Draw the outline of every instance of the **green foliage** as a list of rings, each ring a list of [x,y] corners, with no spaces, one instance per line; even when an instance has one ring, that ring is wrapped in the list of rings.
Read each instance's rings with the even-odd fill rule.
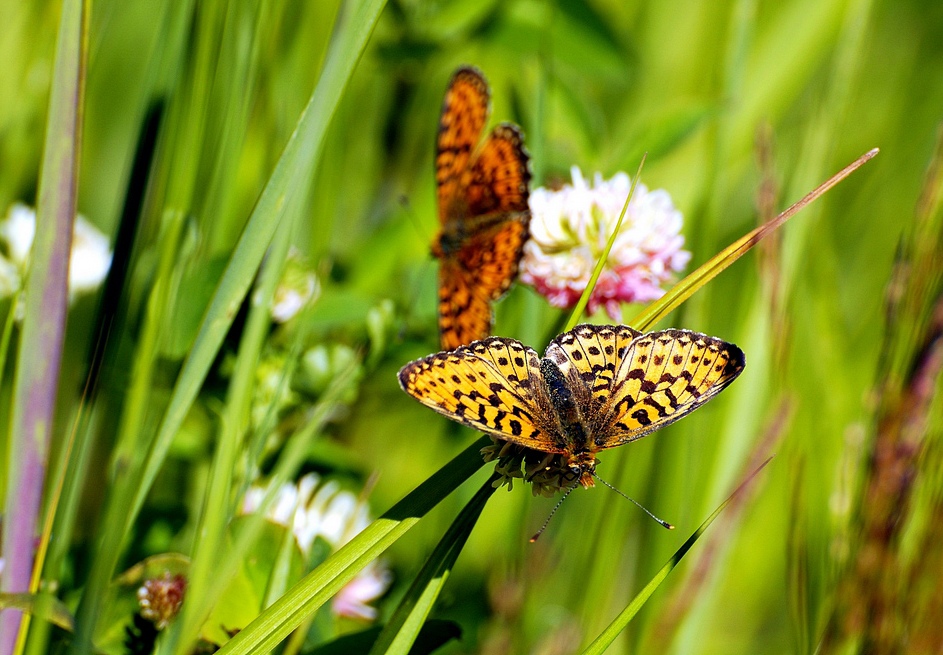
[[[67,184],[77,163],[77,208],[112,238],[116,281],[70,305],[60,373],[44,380],[46,400],[58,388],[36,529],[43,583],[34,595],[0,595],[0,602],[33,614],[21,652],[123,652],[142,580],[159,569],[189,576],[184,610],[156,642],[160,653],[187,653],[201,638],[237,653],[278,646],[288,652],[406,652],[418,631],[416,652],[577,653],[604,634],[610,652],[763,653],[861,652],[878,643],[913,652],[938,637],[939,525],[943,525],[939,386],[941,197],[936,133],[943,115],[943,8],[925,0],[789,0],[785,2],[473,1],[118,2],[102,0],[88,5],[87,25],[54,2],[3,4],[0,46],[0,214],[15,200],[38,206],[40,226],[23,323],[14,321],[15,301],[1,304],[13,338],[0,342],[4,360],[0,473],[5,548],[22,479],[29,381],[55,353],[45,344],[56,307],[41,294],[57,217],[71,213]],[[488,477],[477,451],[488,442],[417,405],[396,387],[400,366],[437,350],[436,273],[428,248],[437,227],[432,159],[442,94],[451,71],[466,62],[482,69],[492,85],[492,122],[511,120],[523,127],[536,187],[564,182],[575,164],[588,176],[634,170],[647,152],[641,183],[668,191],[683,214],[692,272],[874,146],[883,153],[728,268],[708,265],[698,292],[623,310],[652,329],[670,325],[713,334],[741,346],[749,364],[740,379],[709,405],[652,437],[601,455],[600,475],[680,529],[669,533],[607,488],[573,492],[537,544],[526,543],[556,502],[530,496],[525,485],[475,496]],[[360,499],[379,519],[343,546],[320,540],[305,554],[290,531],[264,520],[283,485],[310,471]],[[496,331],[541,350],[568,319],[532,289],[518,285],[496,308]],[[376,606],[387,632],[332,613],[329,598],[382,554],[396,581]],[[669,574],[662,567],[741,481],[773,452],[777,456]],[[316,275],[316,300],[291,320],[275,325],[269,310],[286,276],[301,290]],[[252,485],[263,489],[263,509],[242,517],[242,501]],[[881,618],[869,626],[854,622],[861,611]],[[149,117],[157,121],[155,139],[142,138]],[[0,627],[0,655],[13,641]]]

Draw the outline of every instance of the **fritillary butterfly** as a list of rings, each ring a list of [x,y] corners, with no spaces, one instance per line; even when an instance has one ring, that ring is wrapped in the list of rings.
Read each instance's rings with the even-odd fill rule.
[[[528,158],[518,126],[507,123],[497,125],[479,147],[479,142],[489,115],[489,87],[481,72],[471,67],[462,67],[453,74],[444,98],[437,141],[436,164],[437,200],[441,229],[432,246],[433,255],[440,260],[438,304],[439,328],[442,348],[451,349],[490,335],[493,323],[492,304],[507,292],[517,275],[530,217],[528,206]]]
[[[535,351],[512,339],[492,337],[409,363],[398,372],[402,389],[425,405],[454,420],[498,438],[532,450],[561,455],[572,480],[591,488],[599,451],[634,441],[689,414],[719,393],[741,373],[745,365],[745,355],[737,346],[704,334],[675,329],[643,333],[626,326],[581,325],[553,339],[541,359]]]

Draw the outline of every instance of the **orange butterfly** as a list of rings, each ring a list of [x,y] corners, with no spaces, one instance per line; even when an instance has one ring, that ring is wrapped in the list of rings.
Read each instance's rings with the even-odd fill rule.
[[[441,230],[432,246],[432,254],[440,260],[438,307],[441,344],[444,349],[452,349],[490,335],[493,323],[492,303],[503,296],[516,278],[530,219],[528,204],[528,156],[518,127],[507,122],[496,126],[482,144],[478,145],[490,112],[489,87],[481,72],[472,67],[462,67],[453,74],[444,99],[437,142],[436,166],[437,200]]]

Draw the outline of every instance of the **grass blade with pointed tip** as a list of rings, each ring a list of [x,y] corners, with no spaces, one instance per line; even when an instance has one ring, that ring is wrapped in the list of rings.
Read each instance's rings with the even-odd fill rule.
[[[714,511],[684,543],[629,604],[603,632],[583,651],[583,655],[601,655],[614,641],[694,544],[724,509],[771,460],[772,456],[767,459],[724,500]]]
[[[370,655],[393,654],[407,654],[416,640],[457,559],[487,502],[496,490],[493,483],[500,478],[493,474],[465,506],[453,522],[422,568],[370,651]]]
[[[161,424],[149,451],[142,471],[130,472],[114,491],[116,510],[109,508],[105,521],[108,530],[97,551],[95,566],[78,611],[77,634],[73,647],[77,651],[90,649],[93,625],[99,612],[102,593],[115,568],[124,541],[163,463],[171,444],[199,391],[223,340],[255,276],[263,257],[288,204],[287,196],[307,187],[306,181],[312,173],[321,153],[328,127],[386,0],[364,0],[349,7],[343,22],[339,24],[321,75],[292,135],[248,220],[202,322],[198,335],[179,375]],[[125,511],[125,499],[129,497],[133,499]]]
[[[723,250],[682,280],[658,300],[650,304],[629,323],[634,328],[644,332],[676,308],[717,275],[728,267],[763,239],[778,228],[807,205],[814,201],[879,153],[879,149],[875,148],[864,154],[823,183],[800,200],[771,220],[742,237]]]
[[[610,252],[619,233],[629,205],[640,178],[647,154],[647,152],[642,158],[626,199],[619,218],[614,229],[610,235],[606,246],[597,261],[592,275],[571,314],[562,332],[566,332],[574,328],[579,322],[588,304],[591,295],[606,263]]]

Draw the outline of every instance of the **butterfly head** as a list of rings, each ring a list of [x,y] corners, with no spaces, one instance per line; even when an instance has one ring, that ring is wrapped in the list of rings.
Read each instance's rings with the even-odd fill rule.
[[[595,454],[588,452],[579,452],[569,456],[566,463],[572,477],[571,479],[578,481],[585,488],[590,488],[596,485],[594,481],[596,462]]]

